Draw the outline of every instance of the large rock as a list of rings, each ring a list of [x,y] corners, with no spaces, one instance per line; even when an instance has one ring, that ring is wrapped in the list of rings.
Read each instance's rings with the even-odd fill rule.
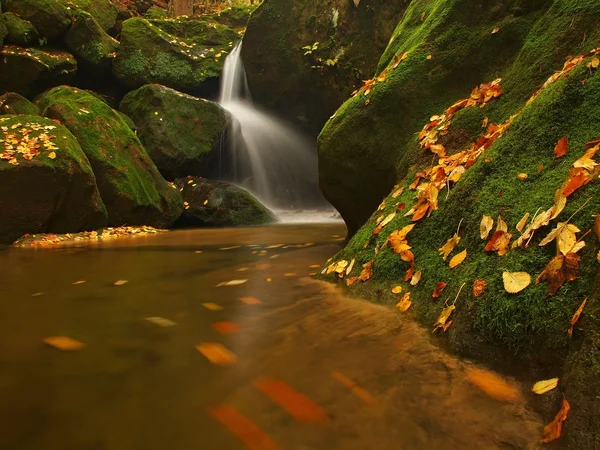
[[[36,105],[17,93],[10,92],[0,96],[0,115],[39,115],[39,110]]]
[[[10,43],[22,46],[40,45],[40,37],[35,27],[30,22],[20,18],[14,13],[8,12],[3,14],[7,31],[7,35],[6,39],[8,43]]]
[[[42,36],[51,40],[58,38],[67,30],[71,23],[71,13],[70,8],[66,1],[60,0],[3,0],[3,6],[6,11],[15,13],[25,20],[30,21],[40,34]]]
[[[208,18],[213,21],[220,23],[238,31],[243,31],[246,27],[251,15],[257,6],[255,5],[235,5],[215,14],[203,15],[203,19]]]
[[[92,15],[105,32],[110,32],[114,30],[118,15],[119,12],[117,7],[109,0],[69,0],[80,9]]]
[[[176,226],[187,227],[224,227],[258,225],[272,223],[278,221],[274,214],[249,193],[243,189],[229,183],[191,176],[176,180],[175,183],[182,192],[185,203],[185,210]]]
[[[404,0],[362,0],[357,8],[351,0],[314,1],[310,0],[265,0],[252,15],[245,34],[242,52],[250,89],[256,102],[283,115],[291,121],[302,126],[315,135],[338,106],[342,104],[361,81],[370,77],[375,69],[379,58],[388,43],[393,31],[408,3]],[[317,48],[308,51],[302,47],[311,47],[318,42]]]
[[[161,85],[151,84],[129,93],[123,100],[119,109],[132,119],[136,126],[138,136],[161,173],[169,180],[190,175],[203,175],[203,169],[212,151],[218,148],[222,138],[229,124],[229,117],[225,110],[215,103],[187,95]]]
[[[37,100],[43,115],[61,121],[78,139],[93,168],[100,193],[108,211],[109,225],[147,225],[163,228],[171,226],[179,216],[183,208],[180,193],[162,177],[137,137],[130,129],[119,114],[102,101],[87,92],[63,86],[50,90]]]
[[[116,53],[119,47],[119,42],[114,39],[106,33],[92,15],[82,10],[75,11],[72,27],[66,32],[64,41],[68,49],[77,57],[82,68],[93,71],[95,75],[104,75],[109,76]]]
[[[232,30],[224,26],[197,20],[156,20],[150,21],[140,18],[133,18],[124,22],[121,34],[121,46],[113,65],[113,73],[121,83],[130,88],[136,88],[149,83],[159,83],[178,90],[193,94],[203,94],[203,84],[218,80],[226,57],[238,35]]]
[[[77,62],[71,54],[63,51],[46,49],[29,48],[12,45],[5,45],[0,52],[0,94],[12,91],[30,97],[42,92],[50,87],[70,82],[77,70]]]
[[[4,41],[8,34],[8,31],[5,23],[5,19],[3,15],[4,14],[0,14],[0,49],[4,43]],[[1,11],[1,6],[0,9]]]
[[[24,234],[45,232],[58,233],[75,232],[95,229],[106,225],[107,214],[97,188],[95,177],[89,162],[75,138],[67,129],[48,119],[34,116],[0,116],[0,212],[0,243],[9,244]]]

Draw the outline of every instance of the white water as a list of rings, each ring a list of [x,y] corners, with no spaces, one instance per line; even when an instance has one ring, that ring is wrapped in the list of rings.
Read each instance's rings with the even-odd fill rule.
[[[322,208],[327,205],[318,188],[318,173],[316,149],[305,137],[277,119],[259,110],[252,104],[242,60],[240,43],[232,51],[226,60],[222,74],[220,104],[233,116],[234,122],[221,159],[220,176],[244,187],[270,208],[276,211],[295,209]]]

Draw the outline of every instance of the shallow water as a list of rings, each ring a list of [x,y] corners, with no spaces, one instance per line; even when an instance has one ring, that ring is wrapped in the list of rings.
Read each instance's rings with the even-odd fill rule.
[[[537,417],[528,410],[514,381],[505,380],[517,397],[497,400],[468,381],[473,365],[448,355],[431,343],[430,333],[387,308],[345,297],[343,291],[307,276],[340,248],[345,229],[338,224],[184,231],[57,249],[8,249],[0,252],[0,419],[3,430],[0,450],[173,450],[368,449],[536,449],[543,429]],[[230,366],[214,365],[195,347],[202,343],[223,344],[238,360]],[[87,345],[76,352],[62,352],[43,343],[45,337],[58,335],[72,337]],[[162,317],[176,323],[169,328],[145,321],[149,317]],[[315,244],[304,248],[265,248],[274,244]],[[220,282],[248,278],[244,285],[215,287]],[[202,303],[214,303],[223,309],[209,310]],[[255,297],[250,305],[239,300],[244,297]],[[116,280],[128,280],[123,286],[114,286]],[[222,335],[217,329],[236,333]]]

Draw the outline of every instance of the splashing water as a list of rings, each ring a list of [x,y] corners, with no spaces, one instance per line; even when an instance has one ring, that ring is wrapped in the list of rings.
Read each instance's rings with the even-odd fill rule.
[[[224,66],[221,83],[221,93],[219,103],[232,115],[233,123],[227,141],[222,150],[219,166],[219,176],[240,185],[248,190],[270,208],[276,210],[284,210],[323,206],[327,205],[318,188],[318,172],[316,150],[313,144],[289,126],[275,118],[259,110],[252,104],[241,57],[241,43],[239,43],[227,58]]]

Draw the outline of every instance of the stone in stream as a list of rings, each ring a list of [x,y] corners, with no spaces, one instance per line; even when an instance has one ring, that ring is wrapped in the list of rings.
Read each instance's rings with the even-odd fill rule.
[[[91,166],[75,137],[64,127],[48,119],[36,116],[8,116],[0,116],[0,167],[0,243],[9,244],[26,233],[63,233],[97,229],[107,224],[107,213],[99,193]],[[16,149],[24,143],[23,136],[27,136],[31,144],[36,137],[40,148],[24,145],[29,150],[22,152]],[[7,135],[13,136],[10,140],[16,140],[19,144],[12,144],[7,141]]]
[[[225,227],[251,225],[258,225],[272,223],[277,221],[275,215],[246,190],[226,182],[209,180],[201,177],[188,177],[175,180],[175,184],[182,192],[186,208],[176,225],[182,227]]]
[[[19,94],[12,92],[8,92],[0,97],[0,115],[39,115],[39,110],[37,106]]]
[[[88,92],[73,88],[61,86],[44,93],[37,101],[43,115],[60,121],[76,136],[95,173],[99,190],[107,209],[110,226],[131,225],[147,225],[159,228],[168,228],[177,220],[183,209],[182,199],[179,191],[162,177],[139,140],[118,112]]]
[[[218,148],[230,123],[229,114],[216,103],[190,96],[157,84],[150,84],[128,94],[121,103],[120,110],[132,119],[136,126],[138,136],[165,179],[171,180],[189,175],[203,175],[203,170],[211,153]]]
[[[6,42],[21,46],[40,45],[40,36],[36,28],[28,21],[21,18],[13,12],[7,12],[1,15],[3,15],[7,30]]]

